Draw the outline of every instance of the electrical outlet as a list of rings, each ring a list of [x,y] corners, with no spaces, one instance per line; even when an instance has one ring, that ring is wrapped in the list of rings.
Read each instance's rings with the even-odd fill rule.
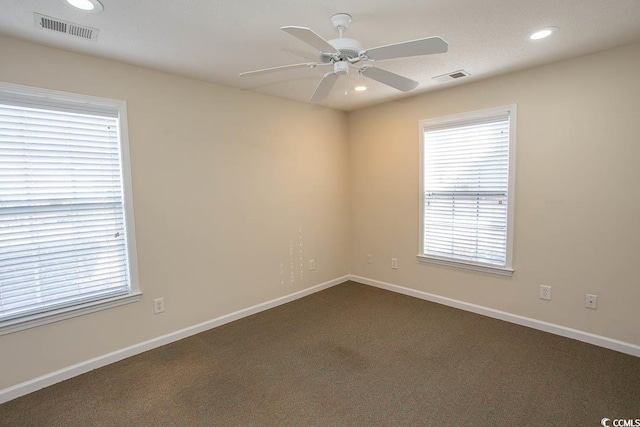
[[[165,311],[164,304],[164,298],[157,298],[159,299],[154,299],[153,304],[154,302],[154,314],[158,314],[163,312]]]
[[[597,308],[597,295],[590,294],[586,294],[585,305],[586,308],[595,309]]]
[[[315,261],[316,260],[312,259],[310,260],[309,261],[309,270],[311,271],[315,270],[316,266],[315,268]]]
[[[394,269],[398,269],[398,259],[396,258],[391,258],[391,268]]]
[[[372,264],[373,260],[373,258],[371,254],[367,254],[366,256],[366,260],[367,264]]]
[[[542,299],[547,300],[551,300],[552,298],[552,291],[551,286],[540,285],[540,293],[539,298]]]

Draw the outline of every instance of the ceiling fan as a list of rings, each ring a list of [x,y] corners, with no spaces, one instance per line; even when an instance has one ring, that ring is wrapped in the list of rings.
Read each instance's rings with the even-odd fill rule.
[[[358,40],[342,37],[352,20],[351,14],[339,13],[332,16],[330,20],[333,27],[337,30],[340,37],[327,41],[309,28],[293,26],[287,26],[280,28],[284,31],[320,51],[319,62],[302,63],[262,69],[240,73],[240,76],[251,76],[294,69],[332,66],[333,70],[324,75],[311,98],[310,102],[319,102],[327,97],[339,76],[347,74],[350,67],[355,68],[359,74],[404,92],[415,89],[419,82],[368,64],[374,61],[448,52],[448,44],[439,37],[431,37],[381,46],[369,49],[363,49],[361,44]]]

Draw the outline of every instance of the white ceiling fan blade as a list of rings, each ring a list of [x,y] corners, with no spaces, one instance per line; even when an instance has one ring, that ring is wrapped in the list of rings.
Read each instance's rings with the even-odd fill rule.
[[[361,70],[362,75],[397,89],[401,91],[406,92],[414,89],[418,86],[419,82],[407,78],[391,72],[375,67],[366,67]]]
[[[320,51],[324,53],[340,54],[340,52],[323,38],[310,29],[309,28],[292,26],[281,27],[282,30],[304,42]]]
[[[255,70],[240,73],[239,76],[251,76],[265,74],[282,71],[305,68],[314,68],[320,66],[333,65],[331,64],[309,63],[302,63],[298,64],[294,64]]]
[[[430,37],[421,39],[377,47],[363,51],[361,55],[363,54],[370,59],[375,60],[381,60],[405,57],[443,53],[448,52],[448,43],[439,37]]]
[[[324,99],[328,96],[336,81],[339,76],[333,72],[325,74],[315,91],[310,100],[312,102],[318,102]]]

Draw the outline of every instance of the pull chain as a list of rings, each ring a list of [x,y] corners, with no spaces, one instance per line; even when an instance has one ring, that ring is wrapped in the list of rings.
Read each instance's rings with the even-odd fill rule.
[[[345,84],[344,91],[344,95],[347,96],[348,94],[348,74],[345,74],[345,78],[344,80]]]

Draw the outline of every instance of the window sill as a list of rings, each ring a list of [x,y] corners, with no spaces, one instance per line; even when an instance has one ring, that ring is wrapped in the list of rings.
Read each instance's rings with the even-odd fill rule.
[[[437,264],[455,268],[463,269],[505,276],[512,276],[514,270],[510,268],[492,266],[469,263],[461,261],[456,261],[418,254],[417,257],[420,262]]]
[[[23,330],[91,313],[139,301],[142,295],[141,291],[130,294],[74,306],[48,312],[11,320],[6,322],[0,322],[0,335],[4,335]]]

